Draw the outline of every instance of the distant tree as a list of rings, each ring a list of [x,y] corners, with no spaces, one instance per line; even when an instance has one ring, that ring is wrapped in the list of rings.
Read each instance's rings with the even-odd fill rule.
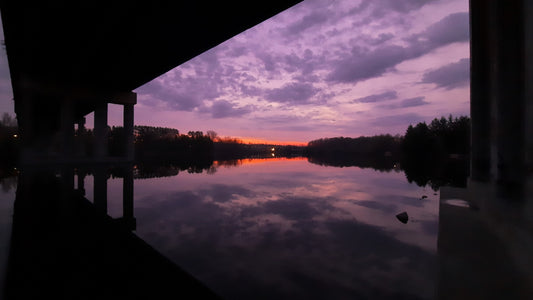
[[[198,138],[202,138],[204,136],[202,131],[189,131],[188,134],[188,136],[194,139]]]
[[[470,150],[470,118],[465,116],[455,118],[451,115],[447,118],[443,117],[434,119],[428,126],[425,122],[419,123],[415,126],[409,125],[406,132],[402,145],[402,159],[401,164],[409,182],[414,182],[422,186],[429,184],[435,189],[442,185],[452,183],[458,185],[468,175],[468,160],[463,158],[468,158]]]
[[[17,122],[16,118],[12,117],[9,113],[5,112],[4,112],[0,121],[0,126],[7,127],[17,127]]]
[[[213,141],[217,141],[218,139],[218,135],[215,131],[211,130],[209,130],[206,132],[206,136],[210,138]]]

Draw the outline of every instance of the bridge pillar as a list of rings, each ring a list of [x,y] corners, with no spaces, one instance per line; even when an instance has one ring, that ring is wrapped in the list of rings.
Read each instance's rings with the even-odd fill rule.
[[[492,31],[488,30],[491,20],[489,5],[484,4],[482,0],[470,0],[470,19],[471,42],[470,50],[471,78],[470,82],[471,86],[470,96],[471,134],[471,171],[470,175],[472,180],[481,181],[488,181],[491,177],[491,150],[492,146],[491,141],[492,137],[491,124],[493,123],[491,119],[491,91],[488,84],[491,80],[490,75],[490,56],[492,37],[491,35]]]
[[[108,131],[107,127],[108,111],[108,107],[107,103],[101,103],[96,106],[94,113],[94,157],[97,159],[102,159],[106,158],[108,154],[107,144],[107,139]]]
[[[132,161],[134,158],[134,104],[124,104],[123,109],[124,107],[124,112],[123,118],[125,139],[125,155],[127,160]]]
[[[531,49],[532,29],[528,17],[532,9],[532,5],[528,5],[525,0],[508,1],[502,0],[489,1],[479,0],[470,0],[471,30],[471,111],[472,125],[471,158],[471,180],[490,181],[512,186],[522,184],[527,173],[527,165],[533,155],[533,147],[525,147],[532,144],[533,124],[531,122],[531,92],[532,76],[526,71],[531,69],[530,53],[524,50],[528,44]]]
[[[107,213],[107,182],[108,176],[106,167],[98,167],[94,169],[94,183],[93,204],[98,210],[102,212]]]
[[[128,165],[130,166],[125,167],[123,181],[123,219],[127,225],[129,230],[135,230],[136,226],[136,223],[134,215],[134,186],[133,169],[133,165]]]
[[[15,102],[15,111],[17,115],[17,118],[21,141],[20,160],[24,163],[31,162],[34,158],[33,148],[31,147],[34,142],[33,140],[35,137],[33,128],[34,124],[33,120],[35,117],[30,102],[24,98]],[[23,118],[20,117],[22,114]]]
[[[60,116],[61,120],[61,128],[60,132],[61,138],[61,151],[65,159],[71,159],[73,154],[74,134],[75,134],[74,127],[74,115],[72,102],[68,99],[63,99],[61,107],[61,112]]]
[[[86,147],[85,149],[86,143],[85,139],[86,133],[86,129],[85,127],[86,121],[85,117],[81,117],[75,122],[78,126],[76,137],[76,155],[79,157],[85,157],[86,155]]]
[[[78,169],[77,172],[77,189],[80,193],[81,195],[85,196],[86,193],[85,188],[85,180],[86,174],[84,170],[82,169]]]

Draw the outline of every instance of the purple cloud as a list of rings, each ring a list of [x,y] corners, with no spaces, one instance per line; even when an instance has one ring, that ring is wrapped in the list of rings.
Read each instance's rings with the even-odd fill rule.
[[[469,40],[469,24],[468,13],[454,13],[433,24],[420,34],[414,35],[405,40],[411,44],[407,47],[403,47],[395,45],[389,45],[369,51],[356,47],[352,48],[351,52],[347,52],[335,63],[333,71],[327,76],[326,80],[331,82],[340,83],[355,83],[372,78],[378,77],[391,70],[398,64],[406,60],[419,57],[441,46],[456,42],[465,42]]]
[[[407,13],[410,11],[418,9],[427,4],[437,0],[364,0],[356,7],[355,7],[348,12],[349,15],[358,14],[364,11],[370,10],[370,15],[372,19],[379,18],[383,18],[388,12]]]
[[[328,15],[327,11],[320,10],[318,11],[314,11],[288,26],[287,29],[287,33],[291,35],[299,34],[304,31],[316,25],[326,22],[328,19]]]
[[[466,11],[449,15],[428,27],[423,33],[417,36],[417,37],[428,40],[429,45],[428,46],[430,49],[456,42],[469,42],[469,15]]]
[[[275,70],[276,68],[277,63],[276,60],[271,54],[262,52],[264,53],[257,54],[256,57],[260,59],[263,63],[264,67],[266,71],[271,72]]]
[[[411,107],[425,105],[430,103],[424,100],[426,98],[423,96],[419,96],[421,97],[417,97],[405,99],[400,102],[400,107],[404,108],[407,107]]]
[[[415,124],[419,122],[423,121],[423,117],[421,115],[414,113],[407,113],[405,114],[389,115],[387,116],[379,117],[371,121],[370,124],[374,126],[381,127],[404,126],[406,127],[410,124]]]
[[[341,60],[336,63],[333,71],[328,75],[327,80],[333,82],[342,83],[357,82],[383,75],[387,71],[410,56],[404,47],[392,45],[383,47],[370,52],[364,52],[360,49],[354,48],[352,52],[349,56]]]
[[[367,43],[368,45],[375,46],[379,45],[393,38],[395,36],[391,33],[382,33],[377,36],[378,37],[374,37],[367,35],[362,35],[359,39]]]
[[[353,100],[353,102],[358,103],[373,103],[378,102],[395,99],[397,98],[397,92],[395,91],[388,91],[380,94],[376,94],[360,98]]]
[[[157,79],[146,84],[137,90],[137,93],[141,96],[145,96],[147,95],[166,103],[170,109],[181,111],[191,111],[198,107],[203,103],[201,97],[203,93],[199,92],[199,91],[188,93],[185,91],[173,88]]]
[[[268,100],[281,103],[296,104],[304,104],[309,102],[310,98],[314,96],[319,90],[315,88],[312,84],[306,83],[302,83],[294,82],[285,85],[280,88],[272,89],[267,92],[265,98]]]
[[[465,86],[469,83],[470,67],[470,62],[469,58],[463,58],[457,62],[446,65],[437,69],[432,70],[423,74],[422,83],[431,83],[435,84],[439,87],[444,88],[449,90],[455,88]]]
[[[232,103],[228,101],[224,100],[218,100],[214,101],[210,109],[211,114],[213,118],[217,119],[222,118],[234,117],[238,117],[242,116],[251,112],[251,106],[247,106],[238,108]]]
[[[429,102],[425,101],[425,97],[423,96],[419,96],[421,97],[417,97],[405,99],[402,100],[398,103],[396,103],[378,106],[381,108],[390,109],[396,109],[403,108],[420,106],[429,104]]]

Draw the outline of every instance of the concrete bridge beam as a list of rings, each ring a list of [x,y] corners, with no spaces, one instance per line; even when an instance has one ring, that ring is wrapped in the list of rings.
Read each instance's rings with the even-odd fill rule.
[[[61,150],[64,158],[71,158],[73,154],[74,142],[74,133],[75,135],[74,126],[74,117],[73,106],[71,100],[67,99],[62,101],[60,118],[61,116],[61,127],[60,131],[61,139]]]
[[[107,142],[108,130],[107,126],[108,122],[108,107],[107,103],[101,103],[96,106],[94,113],[94,155],[95,159],[102,159],[106,158],[108,154],[107,147],[108,143]]]
[[[126,138],[124,147],[126,148],[124,152],[126,160],[132,161],[134,158],[134,104],[124,104],[123,107],[124,111],[123,112],[123,121],[124,133]]]

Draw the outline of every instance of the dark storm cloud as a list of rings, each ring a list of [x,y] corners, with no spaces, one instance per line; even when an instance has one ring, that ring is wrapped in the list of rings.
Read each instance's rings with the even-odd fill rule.
[[[421,97],[417,97],[405,99],[400,101],[399,103],[395,103],[384,105],[378,106],[381,108],[390,109],[394,109],[412,107],[420,106],[429,104],[429,102],[425,101],[425,97],[423,96],[419,96]]]
[[[424,73],[422,79],[422,83],[432,83],[437,85],[437,87],[441,87],[449,90],[455,88],[464,86],[469,83],[470,67],[470,62],[468,58],[463,58],[457,62],[449,64],[437,69]]]
[[[228,101],[224,100],[215,100],[210,108],[202,108],[200,112],[210,112],[213,118],[239,117],[246,114],[250,113],[252,110],[251,106],[237,107],[232,103]]]
[[[344,55],[334,63],[334,67],[330,74],[327,76],[326,80],[337,83],[355,83],[372,78],[378,77],[391,70],[398,64],[404,61],[422,56],[439,47],[456,42],[467,42],[469,39],[469,18],[468,13],[454,13],[433,24],[420,34],[413,35],[405,40],[410,44],[406,47],[394,45],[389,45],[370,51],[355,47],[349,52],[344,53]]]
[[[268,91],[265,96],[267,100],[281,103],[296,104],[304,104],[309,102],[309,101],[319,90],[312,85],[313,84],[305,83],[294,82],[285,85],[280,88],[272,89]]]
[[[395,99],[397,98],[397,92],[395,91],[388,91],[380,94],[376,94],[360,98],[353,100],[353,102],[358,103],[373,103],[378,102]]]

